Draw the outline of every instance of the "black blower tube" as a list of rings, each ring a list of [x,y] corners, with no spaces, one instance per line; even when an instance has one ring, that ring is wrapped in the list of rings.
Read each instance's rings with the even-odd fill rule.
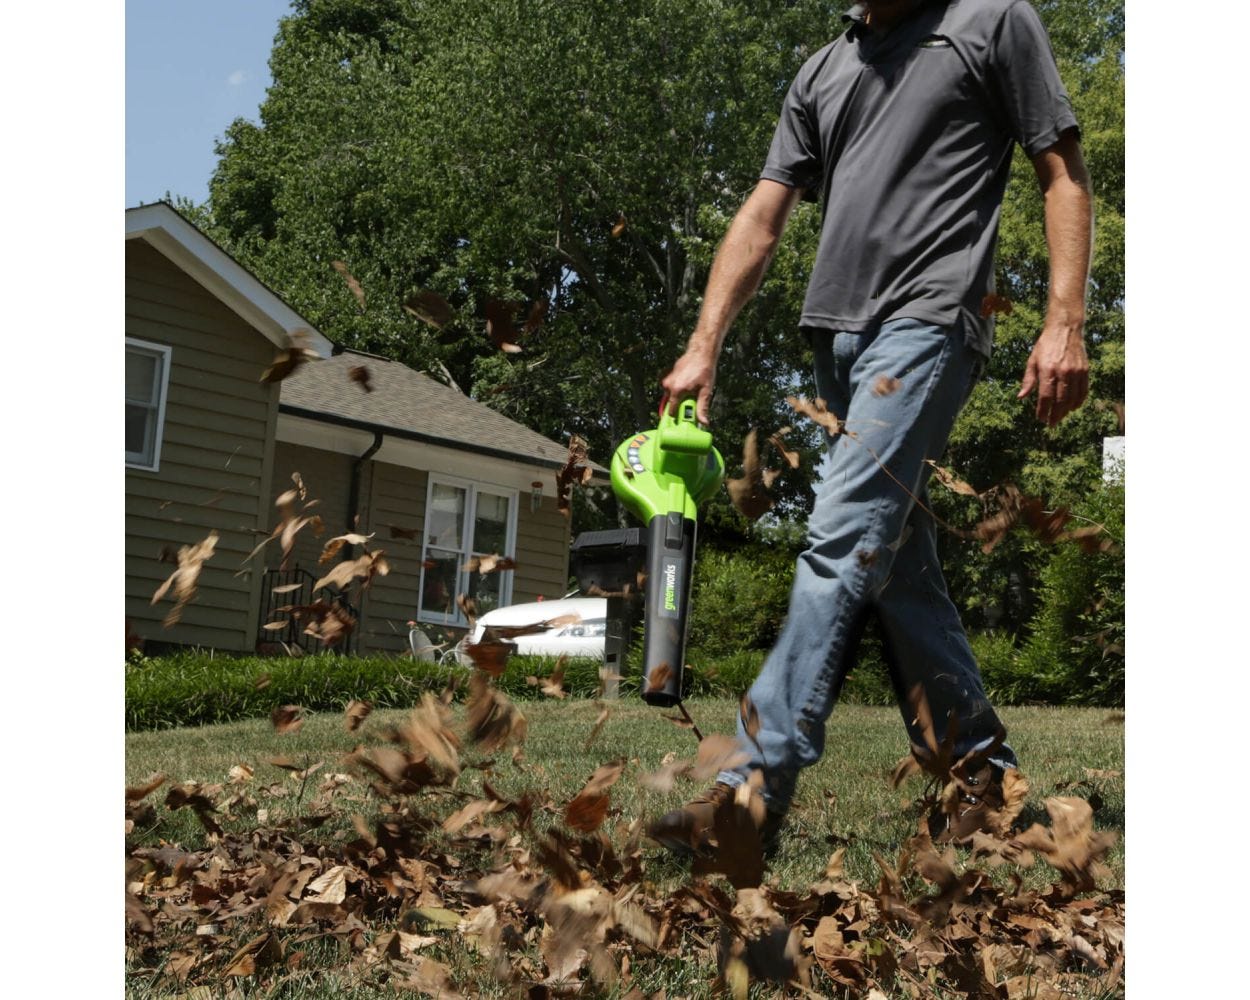
[[[695,542],[695,522],[686,518],[678,511],[654,516],[648,526],[648,567],[645,591],[644,665],[642,698],[649,704],[664,707],[672,706],[681,701],[690,589]]]

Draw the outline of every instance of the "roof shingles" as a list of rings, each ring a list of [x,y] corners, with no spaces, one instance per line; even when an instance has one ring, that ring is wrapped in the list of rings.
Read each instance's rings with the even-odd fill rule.
[[[568,455],[567,446],[553,441],[452,388],[402,364],[378,357],[345,351],[325,360],[307,363],[281,384],[281,407],[369,425],[383,432],[416,435],[473,451],[512,454],[518,460],[563,465]],[[373,392],[368,392],[348,374],[356,366],[366,367]],[[595,464],[596,473],[607,471]]]

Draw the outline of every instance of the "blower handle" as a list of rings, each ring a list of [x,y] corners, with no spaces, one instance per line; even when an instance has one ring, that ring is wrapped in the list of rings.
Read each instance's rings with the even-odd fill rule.
[[[658,440],[662,464],[666,455],[688,455],[705,456],[712,448],[712,433],[698,424],[696,413],[697,405],[695,399],[683,399],[678,404],[676,415],[661,414],[657,428]]]

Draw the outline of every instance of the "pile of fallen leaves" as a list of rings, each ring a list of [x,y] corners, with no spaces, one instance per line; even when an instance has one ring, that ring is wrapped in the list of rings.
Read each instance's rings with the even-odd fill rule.
[[[387,728],[329,767],[276,759],[299,783],[298,803],[280,820],[269,808],[292,792],[283,782],[263,788],[252,765],[239,764],[222,785],[174,784],[159,775],[127,792],[127,834],[149,827],[156,817],[148,798],[163,787],[167,809],[192,809],[205,829],[206,848],[129,846],[126,861],[127,951],[131,975],[177,991],[206,986],[222,996],[250,981],[268,987],[306,967],[333,969],[367,985],[448,998],[504,994],[539,998],[619,994],[641,999],[633,974],[647,963],[671,958],[705,970],[713,990],[744,998],[751,982],[770,982],[794,994],[982,998],[1055,997],[1117,989],[1123,966],[1124,893],[1096,889],[1111,836],[1094,830],[1091,805],[1076,797],[1046,799],[1051,825],[1011,832],[1021,795],[1003,804],[999,834],[939,832],[927,816],[893,859],[877,854],[880,876],[875,886],[851,881],[835,851],[822,878],[800,893],[770,886],[755,823],[762,808],[752,781],[718,809],[710,850],[696,857],[689,881],[671,894],[658,894],[647,873],[655,849],[644,838],[644,819],[611,809],[611,789],[623,779],[666,790],[679,775],[703,781],[734,761],[738,748],[731,737],[707,736],[693,760],[670,758],[653,774],[636,773],[624,759],[604,763],[569,802],[554,801],[541,783],[512,798],[495,790],[495,775],[505,768],[525,771],[525,718],[482,670],[474,670],[463,726],[454,724],[450,695],[426,695],[403,724]],[[996,866],[1031,866],[1035,854],[1047,859],[1058,876],[1045,890],[1025,889],[1019,874],[995,878]],[[934,744],[915,755],[916,767],[958,775],[965,762],[934,763],[945,751]],[[467,768],[482,771],[481,795],[459,790],[460,777]],[[347,730],[357,732],[370,709],[355,702],[346,715]],[[273,719],[277,728],[297,726],[299,713],[291,705]],[[946,782],[936,801],[952,798]]]

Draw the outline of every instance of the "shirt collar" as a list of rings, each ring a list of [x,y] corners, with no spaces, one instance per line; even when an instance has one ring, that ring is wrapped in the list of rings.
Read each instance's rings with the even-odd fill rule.
[[[867,30],[865,19],[867,12],[867,6],[863,3],[855,3],[841,15],[842,22],[848,25],[846,34],[853,36]],[[925,6],[930,0],[915,0],[912,9],[908,15],[921,7]]]

